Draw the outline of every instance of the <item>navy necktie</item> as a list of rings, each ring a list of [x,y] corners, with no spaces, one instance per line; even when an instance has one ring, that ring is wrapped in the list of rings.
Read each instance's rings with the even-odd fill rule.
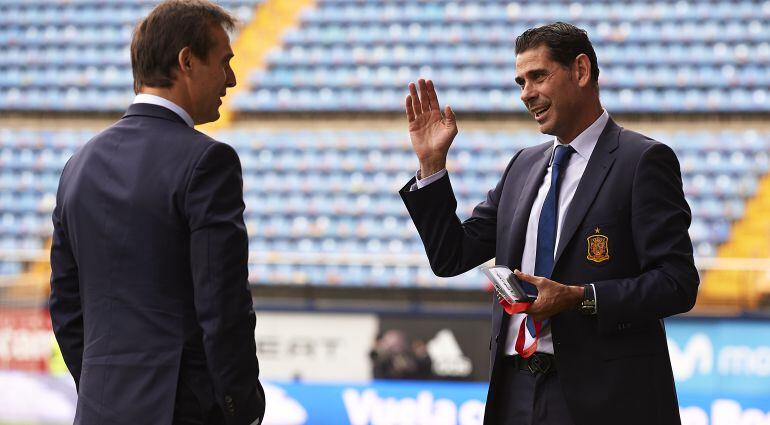
[[[571,156],[575,151],[570,145],[556,145],[553,159],[551,173],[550,186],[541,211],[538,224],[536,257],[534,275],[543,277],[550,278],[553,271],[557,228],[559,191],[564,172]],[[522,282],[523,290],[533,295],[537,295],[537,289],[532,285],[526,282]],[[527,327],[531,335],[535,334],[533,321],[527,316]]]

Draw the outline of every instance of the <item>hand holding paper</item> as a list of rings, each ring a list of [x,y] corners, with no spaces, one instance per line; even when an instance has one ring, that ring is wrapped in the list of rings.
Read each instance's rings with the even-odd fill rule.
[[[524,311],[536,320],[545,320],[565,310],[576,307],[583,300],[583,290],[582,286],[577,286],[567,285],[542,277],[535,276],[516,270],[512,273],[519,279],[535,286],[539,293],[533,303]]]

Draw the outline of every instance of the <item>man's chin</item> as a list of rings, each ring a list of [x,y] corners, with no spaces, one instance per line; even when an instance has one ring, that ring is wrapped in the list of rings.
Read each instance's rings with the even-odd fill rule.
[[[195,125],[200,125],[209,123],[217,121],[220,117],[220,113],[216,110],[214,113],[208,116],[203,118],[200,122],[196,122]]]
[[[541,133],[549,135],[553,135],[554,129],[552,125],[551,124],[550,126],[548,122],[538,123],[539,130]]]

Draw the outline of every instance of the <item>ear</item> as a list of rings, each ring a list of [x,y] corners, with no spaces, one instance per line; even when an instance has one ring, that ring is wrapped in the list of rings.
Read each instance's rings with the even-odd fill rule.
[[[573,72],[577,79],[579,85],[582,89],[588,85],[592,82],[591,75],[591,67],[590,60],[586,54],[582,53],[576,57],[575,62],[575,68]]]
[[[193,55],[188,45],[179,51],[177,61],[177,71],[183,76],[188,75],[192,72],[193,62]]]

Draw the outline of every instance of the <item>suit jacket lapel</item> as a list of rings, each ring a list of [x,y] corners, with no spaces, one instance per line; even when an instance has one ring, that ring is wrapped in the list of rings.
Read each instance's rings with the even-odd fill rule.
[[[554,262],[555,267],[567,244],[573,236],[599,191],[615,159],[615,151],[618,146],[618,141],[621,128],[610,118],[601,135],[584,171],[564,220]]]
[[[533,165],[524,185],[517,203],[512,221],[511,233],[511,256],[508,264],[516,264],[520,269],[520,265],[524,247],[528,221],[533,204],[547,170],[553,147],[553,145],[545,150]]]

